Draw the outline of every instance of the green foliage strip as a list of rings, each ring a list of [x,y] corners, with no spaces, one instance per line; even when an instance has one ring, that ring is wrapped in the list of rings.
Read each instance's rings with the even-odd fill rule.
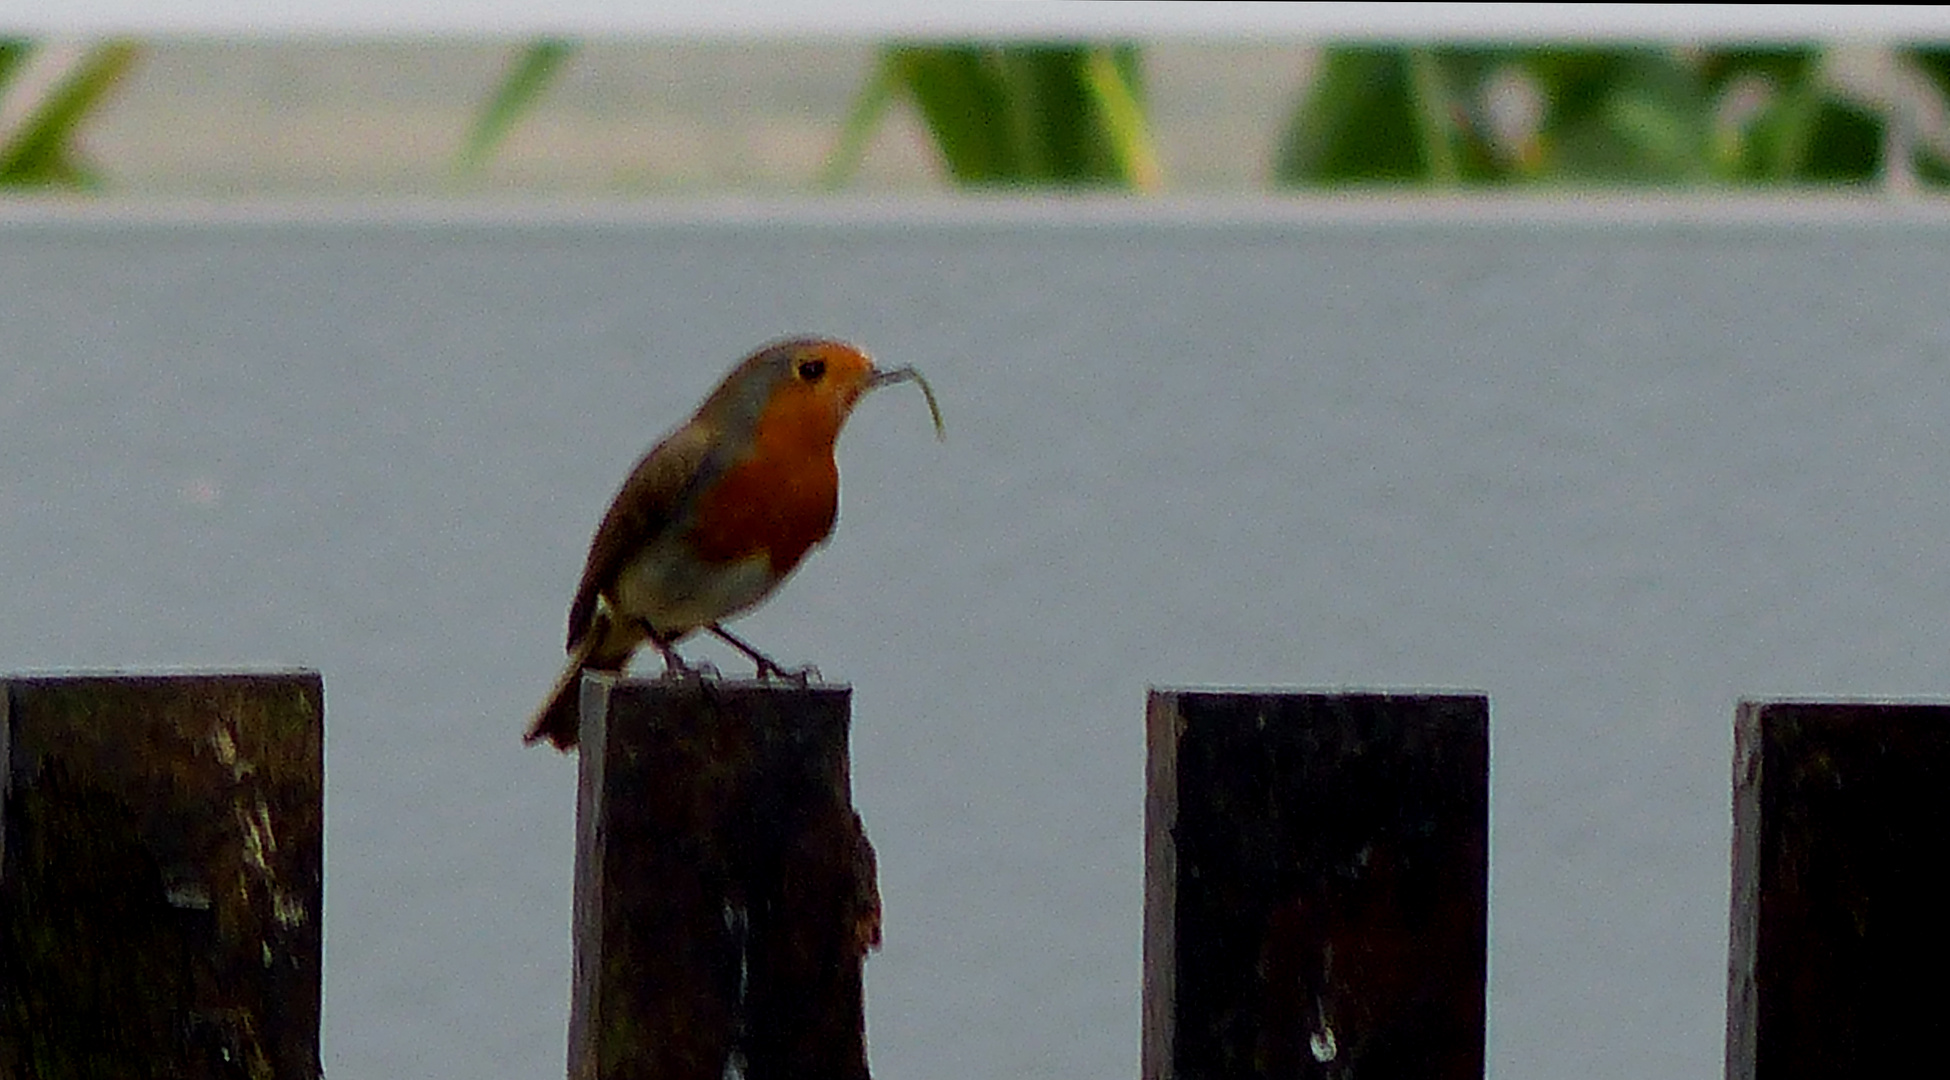
[[[1281,187],[1384,183],[1442,187],[1547,183],[1641,185],[1865,183],[1904,170],[1931,184],[1950,184],[1950,134],[1939,130],[1950,90],[1950,46],[1898,49],[1899,65],[1932,101],[1862,104],[1830,86],[1821,48],[1512,47],[1355,45],[1330,47],[1283,131],[1272,180]],[[895,101],[916,105],[954,183],[964,186],[1018,185],[1152,190],[1162,175],[1146,112],[1138,48],[1130,44],[886,45],[850,112],[821,179],[836,188],[855,176],[872,136]],[[78,131],[140,57],[137,44],[117,40],[92,47],[0,142],[0,185],[85,188],[98,183],[75,149]],[[524,44],[474,122],[455,161],[461,170],[479,170],[574,53],[574,42],[544,37]],[[0,90],[19,79],[35,45],[21,38],[0,38]],[[1911,161],[1884,162],[1892,131],[1923,138]],[[1918,124],[1917,110],[1934,111],[1938,124]]]

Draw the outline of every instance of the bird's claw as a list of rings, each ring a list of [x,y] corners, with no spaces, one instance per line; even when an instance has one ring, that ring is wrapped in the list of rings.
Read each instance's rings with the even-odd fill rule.
[[[666,665],[659,681],[678,683],[691,682],[713,682],[722,681],[722,674],[716,666],[708,662],[675,660],[666,656]]]
[[[762,681],[774,679],[793,684],[802,689],[822,680],[819,670],[811,664],[789,670],[769,661],[756,664],[756,677]]]

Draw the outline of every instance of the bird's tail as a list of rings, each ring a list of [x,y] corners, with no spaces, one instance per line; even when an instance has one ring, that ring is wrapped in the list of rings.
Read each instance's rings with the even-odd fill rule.
[[[594,623],[571,650],[564,668],[543,704],[534,715],[524,738],[524,743],[531,744],[546,738],[558,749],[565,752],[577,746],[579,733],[580,687],[584,670],[620,671],[628,661],[638,642],[616,640],[620,636],[611,634],[611,624],[607,616],[599,613]]]

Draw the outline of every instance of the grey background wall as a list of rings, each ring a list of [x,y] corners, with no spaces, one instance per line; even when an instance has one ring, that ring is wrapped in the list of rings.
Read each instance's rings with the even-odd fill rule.
[[[631,462],[751,346],[788,331],[836,332],[933,376],[951,436],[936,446],[920,398],[900,389],[866,403],[841,444],[845,502],[837,540],[742,629],[778,656],[856,685],[855,790],[883,863],[888,945],[867,967],[873,1060],[887,1077],[1132,1076],[1138,1052],[1142,701],[1147,683],[1476,688],[1494,697],[1492,1068],[1499,1078],[1701,1076],[1719,1071],[1725,968],[1729,727],[1739,695],[1943,695],[1950,441],[1950,219],[1938,211],[1583,207],[1241,207],[1215,214],[1045,203],[1034,209],[436,215],[21,213],[0,229],[0,668],[313,664],[325,671],[329,716],[327,1067],[335,1078],[545,1076],[561,1067],[567,995],[573,768],[518,735],[559,660],[562,614],[593,522]]]

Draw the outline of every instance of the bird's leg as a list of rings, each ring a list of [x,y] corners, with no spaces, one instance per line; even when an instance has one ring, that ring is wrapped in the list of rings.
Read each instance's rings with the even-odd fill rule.
[[[715,668],[705,663],[693,664],[684,660],[676,650],[674,644],[655,631],[646,620],[638,620],[651,643],[657,648],[665,664],[664,678],[676,680],[693,679],[701,680],[716,678],[718,674]]]
[[[755,664],[757,678],[762,680],[775,677],[785,681],[793,682],[803,687],[819,677],[818,671],[811,665],[789,671],[716,623],[706,625],[707,630],[749,657]]]

